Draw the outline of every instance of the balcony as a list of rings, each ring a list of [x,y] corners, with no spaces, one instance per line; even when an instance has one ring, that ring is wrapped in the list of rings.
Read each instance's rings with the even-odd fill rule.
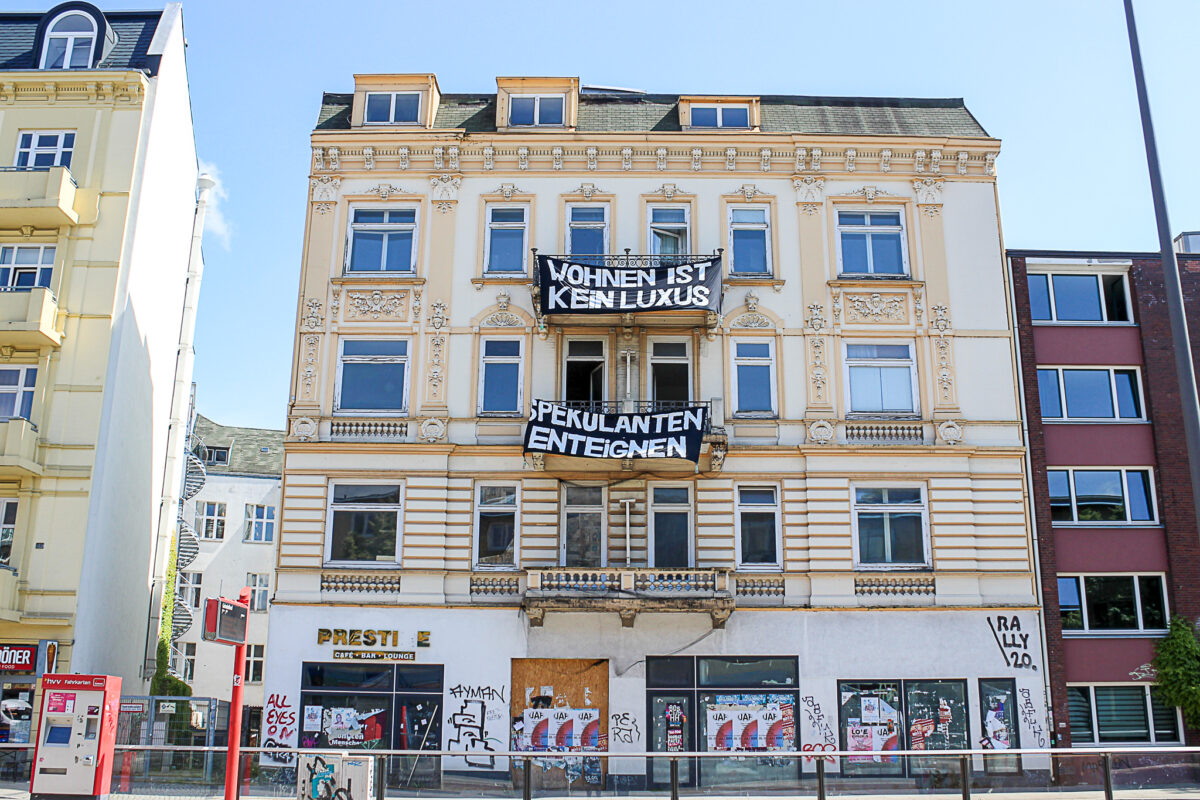
[[[533,627],[541,627],[546,612],[613,612],[619,614],[624,627],[633,627],[637,613],[686,612],[709,614],[714,628],[721,628],[735,607],[730,574],[728,569],[612,568],[595,569],[573,568],[545,568],[527,570],[527,587],[523,606]]]
[[[634,327],[679,328],[704,327],[713,335],[719,323],[721,303],[722,253],[706,254],[632,254],[627,250],[619,254],[588,255],[548,254],[543,256],[557,262],[566,262],[611,270],[618,276],[615,283],[593,284],[591,288],[612,290],[611,303],[592,296],[593,303],[582,307],[542,313],[543,293],[552,290],[541,284],[541,274],[537,275],[531,287],[531,292],[539,329],[545,331],[546,325],[621,327],[627,337],[632,336]],[[668,268],[709,261],[712,265],[711,279],[692,285],[709,287],[709,296],[715,299],[705,308],[656,308],[651,305],[668,303],[662,291],[674,291],[668,288],[651,289],[645,278],[646,270]],[[682,279],[678,285],[679,293],[670,296],[680,300],[679,304],[689,304],[686,299],[695,297]]]
[[[45,229],[78,224],[80,216],[76,208],[78,188],[67,167],[0,168],[0,228],[18,229],[24,226]]]
[[[57,347],[61,345],[63,335],[57,328],[58,303],[56,297],[49,289],[41,287],[0,287],[0,346],[6,345],[23,349],[38,349],[44,347]]]
[[[38,435],[36,426],[27,420],[19,418],[10,418],[0,422],[0,476],[9,477],[22,477],[41,474],[43,470],[42,465],[37,460],[37,449]]]

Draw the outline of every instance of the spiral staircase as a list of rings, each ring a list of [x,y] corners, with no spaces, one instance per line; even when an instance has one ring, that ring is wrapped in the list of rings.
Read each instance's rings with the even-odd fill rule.
[[[204,443],[193,434],[189,440],[186,452],[184,478],[177,524],[177,545],[176,574],[186,569],[199,555],[199,541],[193,526],[186,520],[184,511],[186,504],[198,494],[206,482],[206,470],[202,456],[205,452]],[[190,629],[194,621],[191,607],[179,595],[177,589],[173,607],[172,642],[178,639]]]

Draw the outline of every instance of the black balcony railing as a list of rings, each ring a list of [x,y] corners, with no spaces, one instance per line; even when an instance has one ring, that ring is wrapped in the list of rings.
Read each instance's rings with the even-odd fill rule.
[[[640,268],[676,266],[681,264],[701,262],[706,260],[715,262],[720,265],[724,249],[719,249],[715,252],[706,254],[633,254],[627,250],[623,253],[597,254],[542,254],[551,259],[593,266],[600,266],[612,268]],[[534,256],[538,255],[538,251],[533,249]]]
[[[622,411],[622,401],[580,400],[560,400],[556,404],[572,409],[601,414],[616,414]]]

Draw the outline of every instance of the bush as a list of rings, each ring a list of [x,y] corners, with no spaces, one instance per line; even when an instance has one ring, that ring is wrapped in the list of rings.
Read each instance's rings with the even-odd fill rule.
[[[1160,700],[1169,706],[1179,706],[1189,727],[1200,727],[1200,645],[1194,625],[1185,617],[1177,615],[1171,619],[1168,635],[1157,643],[1155,656],[1152,664],[1157,673],[1157,692]]]

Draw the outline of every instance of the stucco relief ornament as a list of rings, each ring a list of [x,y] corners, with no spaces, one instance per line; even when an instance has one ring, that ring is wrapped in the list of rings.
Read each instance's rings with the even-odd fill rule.
[[[446,336],[435,336],[430,341],[430,363],[427,381],[430,387],[430,395],[432,399],[440,399],[440,390],[444,379],[443,366],[446,340]]]
[[[717,472],[721,471],[727,454],[727,445],[720,443],[712,443],[710,446],[710,471]]]
[[[439,330],[447,325],[448,319],[446,315],[447,310],[447,306],[444,301],[438,300],[432,304],[432,314],[429,321],[431,326],[436,330]]]
[[[941,173],[941,169],[942,151],[939,149],[933,149],[930,154],[930,170],[932,173],[939,174]]]
[[[890,172],[891,166],[892,150],[885,148],[880,151],[880,171],[885,173]]]
[[[329,307],[329,312],[331,321],[336,322],[337,319],[340,312],[341,290],[340,288],[333,288],[331,291],[332,298]]]
[[[529,148],[526,146],[522,146],[518,148],[518,168],[521,170],[527,170],[529,163]]]
[[[760,195],[769,196],[754,184],[745,184],[736,191],[742,194],[747,202],[754,200],[754,198]]]
[[[964,432],[961,424],[953,420],[948,420],[938,425],[937,430],[938,437],[943,443],[953,446],[961,444],[963,440]]]
[[[800,147],[795,150],[794,159],[794,172],[801,172],[806,169],[807,153],[807,148]]]
[[[323,202],[314,204],[314,208],[315,212],[321,215],[325,215],[332,211],[335,206],[335,203]]]
[[[917,204],[941,204],[944,182],[936,178],[926,178],[922,179],[916,179],[912,182]]]
[[[402,188],[389,184],[379,184],[365,191],[366,194],[378,195],[381,200],[387,200],[391,194],[399,194],[403,193]]]
[[[304,442],[312,441],[316,437],[318,429],[317,423],[313,419],[306,417],[300,417],[293,420],[291,428],[292,437],[299,441]]]
[[[725,149],[726,163],[726,169],[732,171],[736,169],[737,149],[733,147],[730,147]]]
[[[407,170],[409,167],[409,148],[406,146],[402,146],[397,149],[398,163],[399,170]]]
[[[324,147],[313,147],[313,170],[324,170]]]
[[[461,185],[461,177],[445,173],[430,177],[431,191],[431,199],[435,204],[436,209],[443,213],[450,211],[458,200],[458,192]]]
[[[806,323],[806,327],[814,333],[820,334],[828,324],[824,317],[824,309],[822,304],[815,303],[808,306],[808,310],[810,315]]]
[[[623,170],[628,171],[632,169],[632,158],[633,152],[631,147],[625,147],[621,149],[622,167]]]
[[[914,172],[921,173],[925,172],[925,167],[926,151],[922,149],[914,150]]]
[[[835,424],[829,420],[815,420],[808,425],[808,441],[813,444],[822,445],[830,444],[833,440],[836,432]]]
[[[583,183],[573,191],[573,193],[582,195],[585,200],[591,200],[594,195],[598,192],[603,192],[603,190],[598,190],[594,184],[590,183]]]
[[[0,346],[0,360],[8,361],[12,358],[15,352],[15,348],[10,345]]]
[[[855,148],[847,148],[844,153],[845,167],[848,172],[852,172],[856,171],[856,159],[857,153]]]
[[[433,165],[435,169],[444,169],[444,148],[441,146],[435,146],[433,149]]]
[[[532,453],[528,454],[528,461],[534,470],[540,471],[544,471],[545,467],[545,455],[542,453]]]
[[[959,151],[957,155],[958,173],[963,175],[967,174],[968,161],[969,155],[966,151]]]
[[[892,193],[873,185],[866,185],[858,189],[849,193],[849,195],[856,196],[861,196],[865,199],[867,203],[873,203],[878,195],[892,195]]]
[[[494,170],[494,159],[495,151],[493,146],[489,145],[483,148],[484,170]]]
[[[511,301],[511,295],[507,289],[502,289],[498,294],[496,300],[496,304],[499,309],[503,311],[507,311]]]
[[[772,327],[772,323],[770,319],[761,313],[747,313],[741,315],[734,319],[730,325],[731,328],[768,328]]]
[[[399,317],[407,296],[406,291],[388,295],[378,289],[369,293],[348,292],[347,297],[348,303],[347,316],[352,318],[357,317],[369,317],[377,320],[384,316]]]
[[[373,170],[375,166],[374,159],[374,148],[370,146],[366,146],[363,148],[364,170]]]
[[[921,324],[924,313],[924,304],[923,291],[922,287],[918,286],[913,288],[913,299],[914,315],[917,323]]]
[[[862,319],[877,322],[890,320],[903,321],[905,316],[902,296],[890,295],[886,298],[879,293],[873,293],[869,295],[846,295],[846,301],[849,308],[847,316],[851,319]]]
[[[659,171],[667,169],[667,160],[668,152],[666,147],[656,148],[656,166]]]
[[[521,327],[523,323],[520,317],[511,312],[505,311],[496,311],[481,321],[480,327]]]
[[[445,438],[447,429],[446,421],[438,418],[426,418],[420,423],[418,433],[418,438],[429,443],[434,443]]]
[[[702,168],[702,158],[703,152],[701,148],[693,148],[691,151],[691,167],[693,171],[700,171]]]
[[[831,309],[833,322],[836,326],[841,323],[842,310],[842,298],[840,289],[834,289],[831,293]]]
[[[803,203],[823,203],[824,196],[825,178],[810,176],[802,176],[793,179],[793,186],[797,194],[797,201]]]
[[[744,302],[748,310],[755,313],[758,309],[759,298],[756,293],[752,290],[748,290],[745,294],[744,298]]]
[[[590,146],[586,148],[587,168],[590,171],[595,171],[597,168],[598,149],[594,146]]]
[[[563,148],[560,146],[555,146],[552,150],[552,168],[555,170],[561,170],[563,166]]]
[[[825,349],[826,341],[823,336],[809,338],[810,364],[810,381],[812,385],[813,403],[818,404],[827,404],[827,376],[825,364]]]
[[[766,172],[771,170],[772,150],[768,146],[760,149],[760,163],[761,171]]]
[[[322,303],[314,298],[308,298],[305,304],[305,313],[302,319],[302,328],[313,330],[321,328],[324,320],[321,314]]]
[[[522,194],[525,192],[511,183],[502,183],[492,194],[499,194],[507,201],[511,200],[514,194]]]
[[[336,202],[339,196],[342,180],[339,176],[320,176],[310,180],[312,196],[312,201],[317,202]]]
[[[336,147],[331,147],[328,149],[329,167],[332,170],[336,170],[340,169],[340,150]]]
[[[990,176],[995,174],[995,161],[997,154],[993,152],[985,153],[985,165],[984,170],[985,174]]]
[[[818,147],[814,147],[811,151],[810,159],[811,169],[813,171],[818,171],[821,169],[822,153],[822,149]]]
[[[458,146],[450,146],[448,149],[449,169],[456,170],[459,168],[459,150]]]

